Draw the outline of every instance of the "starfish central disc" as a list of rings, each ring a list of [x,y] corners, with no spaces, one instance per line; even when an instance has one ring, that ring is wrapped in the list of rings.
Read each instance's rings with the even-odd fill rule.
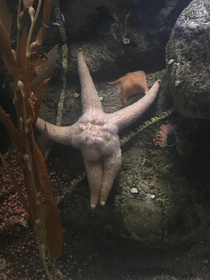
[[[83,120],[83,116],[79,122],[78,126],[79,130],[78,134],[73,141],[75,147],[81,149],[83,156],[89,161],[96,161],[104,156],[108,156],[112,154],[115,148],[115,144],[119,139],[117,132],[117,128],[114,126],[108,123],[103,119],[94,118],[91,120]]]

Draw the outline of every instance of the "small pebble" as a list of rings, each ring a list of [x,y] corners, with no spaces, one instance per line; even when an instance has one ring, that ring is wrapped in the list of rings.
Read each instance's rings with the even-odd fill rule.
[[[168,62],[168,65],[172,64],[174,61],[174,59],[170,59]]]
[[[175,87],[179,86],[181,83],[181,82],[182,81],[178,80],[176,81],[175,82]]]
[[[81,95],[78,93],[74,93],[73,97],[74,95],[74,98],[77,98]]]
[[[130,39],[126,38],[124,38],[123,41],[124,44],[130,44]]]
[[[133,194],[137,194],[139,192],[137,188],[131,188],[130,192]]]

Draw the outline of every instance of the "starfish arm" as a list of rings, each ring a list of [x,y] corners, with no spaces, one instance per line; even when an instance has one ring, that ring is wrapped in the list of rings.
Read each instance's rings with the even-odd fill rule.
[[[92,210],[93,209],[94,209],[97,204],[99,200],[102,182],[103,173],[102,160],[103,159],[101,159],[97,161],[89,161],[84,158],[84,161],[88,179],[89,186],[91,194],[90,202]]]
[[[103,180],[102,185],[100,197],[100,203],[103,207],[105,205],[106,201],[112,187],[113,183],[121,165],[121,151],[120,146],[119,148],[115,150],[115,151],[111,156],[107,157],[104,158],[104,159]]]
[[[71,144],[71,137],[73,134],[74,130],[75,130],[73,126],[63,126],[63,127],[51,124],[52,123],[47,122],[40,118],[38,118],[36,123],[36,127],[42,132],[45,127],[46,124],[48,136],[52,141],[62,144],[67,145]]]
[[[82,100],[83,114],[87,113],[85,112],[99,111],[103,112],[102,106],[99,97],[88,68],[84,59],[82,50],[80,49],[79,48],[78,55],[78,70],[80,81],[81,86]]]
[[[118,111],[107,115],[109,119],[112,124],[117,126],[118,130],[124,128],[129,125],[141,116],[151,105],[154,101],[158,93],[160,85],[160,81],[158,79],[151,88],[146,95],[137,102]]]

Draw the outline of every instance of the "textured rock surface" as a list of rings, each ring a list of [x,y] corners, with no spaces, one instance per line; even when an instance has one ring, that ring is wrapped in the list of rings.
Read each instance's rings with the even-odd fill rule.
[[[143,70],[147,73],[152,73],[165,68],[165,47],[174,24],[181,12],[190,2],[190,0],[163,0],[135,1],[120,0],[112,1],[108,0],[104,1],[100,0],[88,0],[86,1],[61,1],[61,11],[65,17],[65,29],[67,38],[69,66],[67,77],[68,82],[63,114],[62,125],[68,125],[74,123],[81,113],[81,105],[80,98],[75,98],[73,93],[80,93],[79,83],[77,71],[77,52],[78,48],[82,48],[86,62],[89,68],[99,94],[105,92],[103,104],[109,110],[110,106],[114,105],[116,110],[122,106],[121,100],[117,91],[113,91],[108,82],[113,81],[123,76],[129,72]],[[48,121],[55,121],[59,96],[62,86],[61,67],[62,55],[59,51],[58,66],[55,70],[55,74],[51,82],[51,86],[44,98],[45,106],[41,116]],[[57,26],[51,26],[48,33],[48,37],[45,43],[45,48],[49,49],[60,40]],[[149,87],[153,81],[149,81]]]
[[[202,205],[197,204],[196,200],[198,193],[192,180],[192,174],[188,174],[191,170],[195,171],[195,158],[188,157],[184,158],[178,154],[175,147],[160,148],[153,143],[154,137],[168,118],[151,127],[146,131],[134,138],[123,147],[123,159],[122,166],[114,184],[113,190],[110,194],[107,204],[104,208],[97,208],[93,213],[89,206],[89,195],[88,183],[86,179],[80,180],[77,185],[70,181],[80,175],[84,170],[83,162],[80,153],[71,147],[55,145],[49,159],[49,164],[55,164],[53,167],[56,173],[56,158],[62,163],[62,171],[71,177],[62,190],[65,195],[63,200],[60,204],[64,228],[71,224],[76,232],[80,230],[85,231],[86,227],[94,227],[99,234],[105,230],[120,236],[124,236],[141,241],[141,244],[162,247],[169,245],[179,244],[186,240],[193,241],[196,235],[206,224],[206,215]],[[160,1],[158,6],[156,1],[151,0],[143,2],[132,2],[134,6],[121,1],[125,6],[118,11],[119,6],[106,5],[111,8],[97,8],[101,1],[90,2],[97,7],[89,6],[83,25],[80,19],[74,21],[75,27],[70,24],[73,19],[73,14],[67,15],[67,11],[76,11],[77,2],[62,2],[62,6],[66,19],[66,30],[69,43],[69,66],[67,91],[64,106],[63,125],[69,125],[75,122],[81,114],[81,97],[74,94],[80,92],[76,60],[76,49],[83,46],[85,58],[90,69],[99,94],[103,99],[103,106],[106,112],[113,112],[127,105],[123,104],[118,92],[113,90],[107,82],[115,79],[114,75],[123,75],[128,72],[143,69],[138,66],[140,60],[148,71],[163,67],[162,60],[158,60],[158,55],[164,56],[164,47],[172,26],[172,15],[177,15],[177,7],[181,7],[189,1]],[[41,116],[46,120],[55,123],[55,119],[60,92],[62,87],[61,62],[61,57],[56,68],[54,77],[51,81],[47,93],[44,98],[44,103]],[[165,98],[168,94],[167,81],[163,80],[157,112],[170,108],[171,102],[169,97]],[[107,9],[114,19],[110,20],[110,26],[104,18],[105,27],[101,22],[100,30],[101,34],[89,32],[93,26],[101,19]],[[122,41],[122,35],[125,29],[125,20],[127,14],[127,33],[134,41],[139,43],[135,49],[131,43],[125,45]],[[162,78],[164,71],[160,71],[147,76],[149,86],[157,79]],[[123,137],[144,120],[139,120],[131,127],[122,133]],[[148,48],[143,48],[141,35],[148,39]],[[156,105],[145,116],[146,120],[154,115]],[[193,235],[190,231],[194,231],[197,220],[201,220]],[[130,102],[135,102],[140,96],[130,98]],[[158,40],[163,34],[167,34],[164,40]],[[139,14],[141,18],[141,29],[138,25]],[[159,23],[156,30],[153,22]],[[114,35],[118,36],[116,40],[112,40]],[[161,44],[161,52],[157,45]],[[74,32],[79,27],[78,34]],[[180,208],[184,210],[180,215]],[[69,41],[73,38],[73,42]]]
[[[47,162],[56,198],[60,210],[64,235],[63,253],[57,264],[58,278],[87,279],[151,279],[208,279],[210,269],[209,262],[209,231],[210,199],[209,172],[210,168],[209,121],[200,119],[197,131],[186,118],[180,125],[180,118],[175,114],[147,128],[123,146],[123,162],[105,207],[98,207],[92,212],[89,202],[90,195],[82,158],[79,151],[69,146],[54,145]],[[83,47],[89,67],[106,112],[112,112],[124,106],[117,91],[108,86],[107,82],[123,75],[128,72],[142,69],[148,72],[153,72],[164,67],[165,55],[165,46],[174,23],[179,13],[190,1],[178,0],[95,1],[85,0],[87,4],[83,10],[82,1],[68,1],[62,0],[62,12],[66,18],[66,26],[69,48],[69,64],[68,83],[62,125],[74,123],[81,114],[81,100],[79,94],[79,82],[77,73],[76,54],[77,47]],[[0,176],[3,189],[0,195],[1,210],[0,215],[1,222],[0,279],[17,279],[29,277],[31,279],[44,279],[33,234],[30,230],[26,220],[21,218],[22,210],[17,207],[17,199],[8,179],[0,170]],[[171,124],[178,128],[183,126],[183,134],[195,141],[196,147],[192,155],[182,156],[178,153],[176,147],[168,145],[162,148],[154,144],[153,140],[163,125]],[[51,122],[55,123],[59,95],[62,87],[61,51],[54,77],[50,82],[42,110],[42,117]],[[163,79],[156,112],[167,110],[172,104],[166,77],[162,78],[164,71],[147,76],[150,85],[158,78]],[[51,39],[44,42],[52,46],[58,40],[55,25],[53,32],[48,34]],[[143,121],[138,119],[138,122],[122,133],[122,138]],[[147,119],[155,114],[155,105],[145,117]],[[168,248],[166,250],[153,250],[148,247]],[[130,44],[125,44],[122,39],[125,34]],[[139,96],[130,98],[133,103]],[[168,250],[171,245],[173,250]],[[183,248],[187,250],[183,254]]]
[[[93,212],[89,205],[89,191],[86,177],[66,184],[65,192],[66,192],[65,198],[60,204],[61,213],[64,213],[63,218],[63,225],[71,224],[77,230],[83,231],[92,226],[96,232],[106,232],[131,239],[138,240],[141,246],[163,248],[173,246],[185,246],[197,240],[198,236],[205,234],[205,230],[208,226],[208,220],[209,207],[202,198],[205,191],[209,193],[206,183],[206,175],[199,168],[200,164],[207,165],[202,160],[198,161],[200,154],[194,154],[187,156],[183,156],[178,153],[175,146],[162,148],[154,144],[153,139],[163,123],[170,123],[178,127],[183,127],[183,135],[189,134],[191,139],[194,129],[187,126],[188,120],[181,121],[175,114],[162,121],[152,125],[149,129],[145,129],[142,133],[136,136],[122,147],[122,165],[114,184],[105,207],[98,206]],[[56,152],[51,155],[51,159],[58,156],[63,163],[63,171],[71,173],[74,178],[75,166],[75,162],[78,163],[81,158],[76,151],[72,154],[72,149],[66,148],[60,155]],[[201,145],[205,147],[201,142],[196,142],[196,145]]]
[[[210,39],[209,35],[210,31],[210,2],[205,0],[194,0],[189,5],[182,13],[179,17],[174,27],[169,41],[167,47],[167,64],[169,88],[172,95],[175,107],[179,112],[185,116],[193,118],[210,118],[210,81],[209,77],[210,65],[210,48],[209,50]]]
[[[196,169],[195,158],[191,156],[187,157],[183,157],[176,151],[175,147],[168,147],[162,148],[154,144],[153,139],[163,123],[175,123],[178,127],[180,124],[176,116],[172,116],[154,125],[127,143],[123,152],[123,164],[119,173],[118,189],[121,191],[116,202],[118,202],[117,206],[120,210],[122,214],[122,219],[127,232],[127,237],[138,240],[144,245],[160,247],[177,245],[190,240],[193,241],[206,222],[207,217],[204,209],[197,203],[196,198],[198,194],[194,184],[190,181],[188,175],[192,176]],[[199,216],[201,220],[199,227],[195,229],[195,221]]]
[[[161,0],[157,2],[156,0],[142,1],[130,0],[132,1],[121,0],[115,1],[107,0],[67,1],[61,1],[61,9],[66,19],[65,25],[67,33],[67,38],[71,46],[71,56],[75,56],[74,48],[82,47],[84,51],[88,51],[89,60],[90,69],[96,71],[110,67],[110,63],[115,67],[115,71],[119,71],[119,75],[124,75],[126,70],[122,68],[128,67],[127,72],[132,71],[139,70],[139,67],[144,67],[146,71],[154,72],[164,67],[165,63],[165,47],[171,31],[176,19],[181,12],[190,2],[190,0]]]

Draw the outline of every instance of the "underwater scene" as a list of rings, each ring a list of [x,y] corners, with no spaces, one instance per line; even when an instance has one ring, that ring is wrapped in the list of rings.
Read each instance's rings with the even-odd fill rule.
[[[210,0],[5,0],[0,0],[0,280],[210,280]]]

